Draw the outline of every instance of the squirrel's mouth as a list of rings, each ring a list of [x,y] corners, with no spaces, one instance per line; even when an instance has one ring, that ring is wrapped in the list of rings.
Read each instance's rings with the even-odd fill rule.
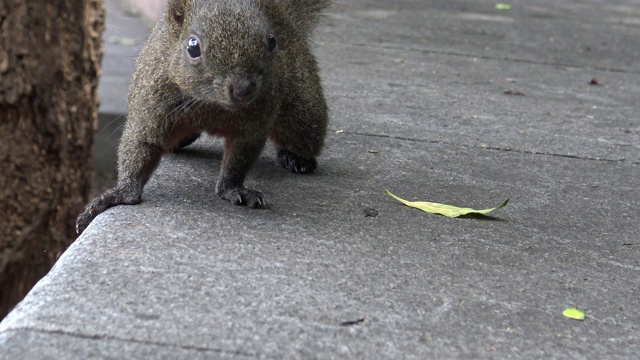
[[[232,112],[241,110],[247,108],[253,101],[253,99],[251,99],[247,101],[236,101],[225,103],[218,103],[219,106],[228,111],[232,111]]]
[[[245,109],[251,106],[260,95],[261,86],[259,81],[249,80],[245,78],[238,79],[234,79],[225,86],[221,87],[216,87],[214,92],[210,89],[206,89],[196,96],[209,103],[214,104],[224,110],[233,112]]]
[[[249,78],[237,76],[232,78],[227,87],[227,100],[224,105],[231,110],[244,108],[250,105],[257,96],[259,88],[258,82]]]

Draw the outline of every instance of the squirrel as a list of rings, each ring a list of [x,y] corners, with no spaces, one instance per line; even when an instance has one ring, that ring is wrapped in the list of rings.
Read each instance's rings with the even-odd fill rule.
[[[330,5],[331,0],[168,0],[167,11],[154,27],[136,62],[136,67],[128,94],[128,116],[118,150],[118,179],[116,185],[88,203],[76,220],[76,232],[81,233],[96,216],[112,206],[140,204],[143,189],[163,155],[190,144],[203,132],[226,138],[220,174],[215,189],[216,195],[237,205],[259,208],[265,205],[262,192],[244,186],[245,177],[259,156],[267,140],[271,140],[277,148],[277,161],[285,168],[295,173],[312,173],[317,167],[316,159],[323,146],[328,123],[328,109],[321,84],[317,62],[310,48],[310,34],[318,21],[322,10]]]

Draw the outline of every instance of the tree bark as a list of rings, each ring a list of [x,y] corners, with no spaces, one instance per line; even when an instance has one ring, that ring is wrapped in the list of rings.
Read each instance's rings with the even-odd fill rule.
[[[102,0],[0,0],[0,320],[51,267],[58,257],[75,238],[74,222],[86,201],[90,190],[91,168],[91,147],[97,116],[97,82],[101,71],[102,33],[104,26],[104,13]]]

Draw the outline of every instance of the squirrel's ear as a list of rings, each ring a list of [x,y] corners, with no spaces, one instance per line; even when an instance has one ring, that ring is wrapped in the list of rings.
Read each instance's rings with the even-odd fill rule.
[[[186,3],[190,0],[168,0],[168,9],[167,13],[169,24],[173,23],[179,27],[182,27],[184,20],[186,9]]]

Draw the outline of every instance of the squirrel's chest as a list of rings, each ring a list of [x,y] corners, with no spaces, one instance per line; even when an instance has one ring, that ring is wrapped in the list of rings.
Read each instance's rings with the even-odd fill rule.
[[[200,132],[204,131],[213,135],[226,137],[263,132],[271,128],[277,115],[278,106],[260,106],[263,104],[257,104],[246,109],[232,110],[227,110],[220,106],[207,104],[203,104],[186,111],[176,119],[175,130],[179,132],[187,131],[196,132]]]

